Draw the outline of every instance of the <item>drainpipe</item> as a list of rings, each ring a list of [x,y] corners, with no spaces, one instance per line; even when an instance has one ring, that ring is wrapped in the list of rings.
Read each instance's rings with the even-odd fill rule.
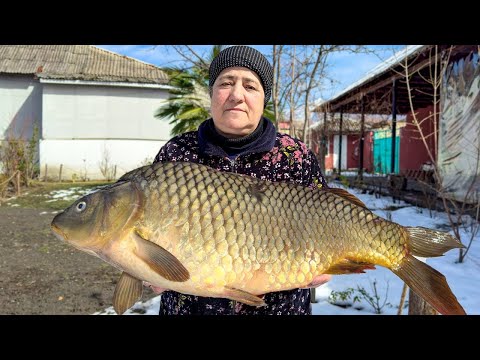
[[[339,144],[338,171],[339,176],[341,173],[341,168],[342,150],[342,135],[343,117],[343,106],[340,110],[340,114],[339,133]]]
[[[363,180],[364,158],[364,129],[365,115],[364,96],[362,96],[361,101],[361,123],[360,134],[359,155],[359,174],[358,172],[359,180],[362,181]]]
[[[394,174],[395,172],[395,165],[396,145],[396,123],[397,125],[396,119],[397,109],[396,102],[397,84],[396,79],[393,80],[392,89],[392,135],[391,168],[391,173]]]

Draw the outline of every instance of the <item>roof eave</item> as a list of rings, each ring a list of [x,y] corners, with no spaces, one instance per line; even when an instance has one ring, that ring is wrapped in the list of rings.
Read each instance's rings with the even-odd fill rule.
[[[59,84],[68,85],[81,85],[98,86],[121,87],[149,88],[162,89],[169,90],[174,88],[170,85],[150,83],[130,82],[106,81],[91,81],[85,80],[65,79],[61,79],[39,78],[41,83]]]
[[[356,81],[341,91],[331,98],[322,102],[316,106],[313,112],[321,112],[325,111],[325,107],[329,104],[339,101],[343,97],[360,89],[368,83],[372,83],[379,78],[391,71],[401,63],[424,51],[432,45],[413,45],[396,53],[391,57],[378,65],[367,73],[364,77]]]

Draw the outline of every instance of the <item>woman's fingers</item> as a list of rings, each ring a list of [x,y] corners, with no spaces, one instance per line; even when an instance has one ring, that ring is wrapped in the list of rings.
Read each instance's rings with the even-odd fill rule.
[[[160,287],[155,286],[146,281],[143,281],[143,285],[150,288],[154,293],[159,294],[166,290],[168,290],[167,289]]]

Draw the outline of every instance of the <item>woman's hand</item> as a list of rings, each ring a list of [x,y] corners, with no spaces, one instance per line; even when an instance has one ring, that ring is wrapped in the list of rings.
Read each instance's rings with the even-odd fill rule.
[[[327,274],[323,274],[315,277],[310,284],[308,284],[306,288],[315,288],[320,286],[326,283],[331,280],[332,276],[333,275]]]
[[[168,290],[167,289],[155,286],[149,283],[150,282],[143,281],[143,285],[150,288],[156,295],[160,294],[166,290]]]

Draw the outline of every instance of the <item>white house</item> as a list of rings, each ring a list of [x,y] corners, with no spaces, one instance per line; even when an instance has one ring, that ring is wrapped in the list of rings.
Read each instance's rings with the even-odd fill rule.
[[[107,165],[111,170],[116,169],[116,178],[154,158],[160,147],[170,139],[171,126],[168,121],[156,119],[154,113],[168,96],[167,74],[157,67],[141,61],[88,45],[0,45],[0,141],[10,137],[29,139],[36,125],[39,130],[39,154],[40,176],[44,178],[46,170],[49,178],[57,179],[62,166],[62,180],[75,178],[104,179],[100,165]]]

